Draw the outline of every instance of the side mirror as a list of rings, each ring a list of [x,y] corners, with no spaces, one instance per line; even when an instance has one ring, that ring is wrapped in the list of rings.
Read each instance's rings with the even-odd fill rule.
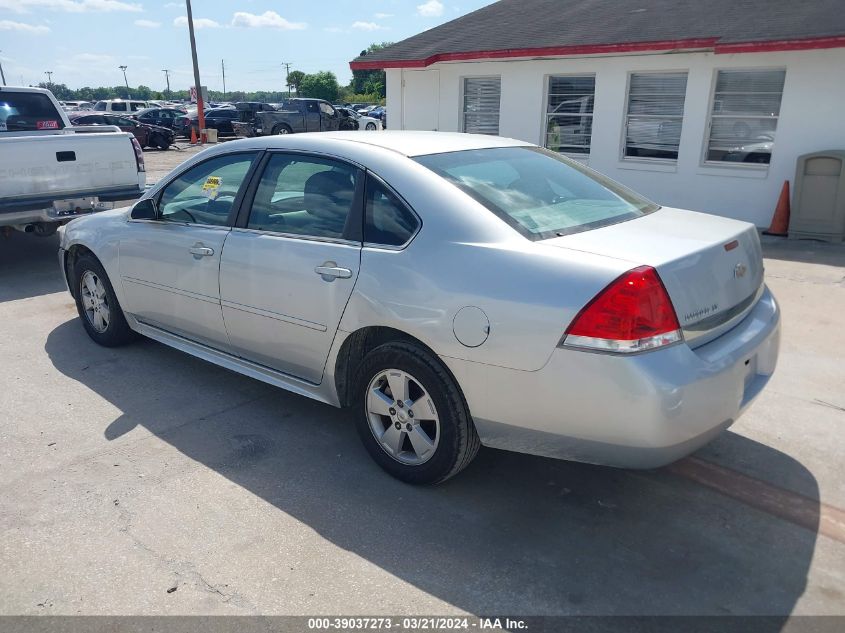
[[[157,219],[158,215],[157,207],[155,201],[151,197],[140,201],[134,205],[131,211],[130,218],[136,220],[153,220]]]

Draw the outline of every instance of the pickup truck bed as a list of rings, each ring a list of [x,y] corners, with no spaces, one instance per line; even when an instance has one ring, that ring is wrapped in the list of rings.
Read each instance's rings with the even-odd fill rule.
[[[72,127],[49,91],[23,88],[1,88],[0,105],[7,104],[6,110],[23,113],[6,116],[0,127],[0,227],[8,226],[41,234],[50,234],[61,224],[77,216],[106,208],[113,201],[137,198],[144,193],[146,177],[141,149],[131,135],[109,126]],[[37,111],[30,105],[33,93],[40,101]],[[55,111],[48,109],[52,101]]]

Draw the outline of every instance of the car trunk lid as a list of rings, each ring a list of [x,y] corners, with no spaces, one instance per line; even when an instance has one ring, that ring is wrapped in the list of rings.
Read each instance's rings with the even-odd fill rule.
[[[762,291],[764,273],[761,248],[756,228],[750,224],[717,216],[668,208],[663,208],[643,217],[596,229],[546,240],[545,244],[607,256],[628,261],[632,266],[649,265],[656,269],[672,301],[687,342],[694,348],[708,342],[730,329],[745,317],[759,298]]]

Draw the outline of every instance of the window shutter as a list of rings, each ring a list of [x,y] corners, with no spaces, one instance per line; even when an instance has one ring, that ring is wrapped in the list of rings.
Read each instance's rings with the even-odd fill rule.
[[[481,77],[479,78],[464,78],[463,120],[463,131],[469,133],[499,135],[499,123],[501,92],[501,77]]]
[[[677,160],[682,126],[687,79],[687,72],[675,73],[638,73],[630,75],[624,156]]]
[[[707,157],[707,161],[769,164],[777,126],[785,77],[785,70],[722,70],[718,72],[712,107]]]
[[[595,85],[595,76],[586,75],[584,76],[549,76],[546,125],[545,147],[555,151],[576,154],[590,154]]]

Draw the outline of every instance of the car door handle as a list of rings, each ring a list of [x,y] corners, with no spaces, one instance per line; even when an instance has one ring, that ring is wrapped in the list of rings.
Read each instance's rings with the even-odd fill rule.
[[[197,244],[189,249],[189,252],[197,258],[202,257],[206,257],[214,255],[214,250],[211,248],[200,245],[202,244]]]
[[[335,262],[329,261],[331,262],[326,262],[322,265],[315,268],[315,272],[327,281],[331,281],[336,278],[346,279],[352,277],[352,271],[349,269],[337,266]]]

